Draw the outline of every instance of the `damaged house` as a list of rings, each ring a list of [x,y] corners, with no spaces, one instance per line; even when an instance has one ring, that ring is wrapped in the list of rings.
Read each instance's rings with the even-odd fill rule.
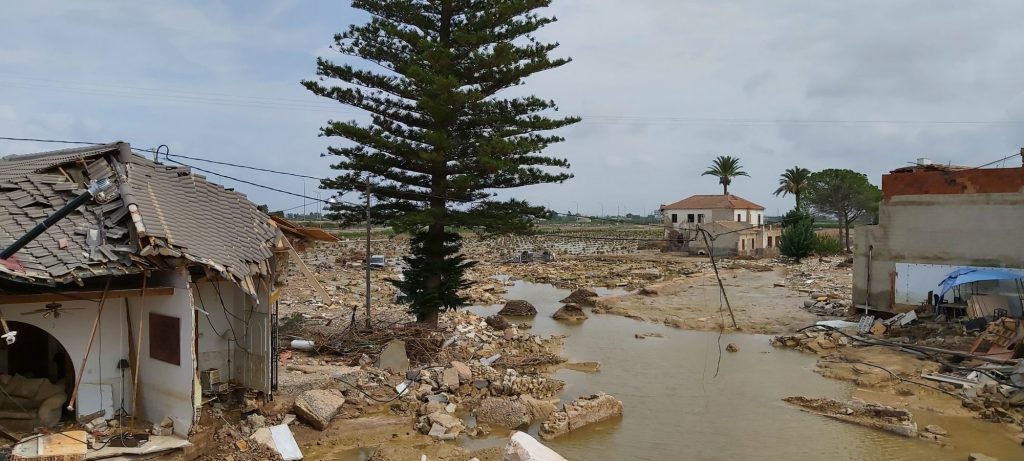
[[[239,193],[212,183],[185,167],[164,165],[133,153],[128,143],[118,143],[0,158],[0,249],[5,249],[0,264],[0,306],[6,342],[0,340],[0,422],[6,427],[50,426],[60,420],[101,414],[108,418],[126,414],[149,423],[170,422],[172,434],[187,438],[194,434],[205,403],[231,393],[269,400],[276,377],[272,328],[276,320],[276,280],[286,265],[290,247],[278,225]],[[75,208],[31,239],[36,224],[63,212],[70,201]]]
[[[952,316],[985,317],[993,319],[999,311],[1020,319],[1024,287],[1024,251],[1020,237],[1024,222],[1024,167],[992,168],[975,168],[933,164],[921,158],[918,164],[894,170],[882,177],[882,202],[879,208],[879,225],[858,227],[855,238],[853,299],[855,304],[885,311],[903,312],[924,305],[933,305]]]

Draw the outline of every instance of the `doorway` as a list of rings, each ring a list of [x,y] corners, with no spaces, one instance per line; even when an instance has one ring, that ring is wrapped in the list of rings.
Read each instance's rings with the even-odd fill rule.
[[[74,366],[71,359],[66,350],[55,337],[39,327],[26,323],[14,321],[7,321],[10,329],[17,332],[15,344],[9,345],[0,340],[0,373],[11,375],[17,374],[30,378],[47,378],[53,383],[63,382],[66,387],[73,386],[74,376]]]

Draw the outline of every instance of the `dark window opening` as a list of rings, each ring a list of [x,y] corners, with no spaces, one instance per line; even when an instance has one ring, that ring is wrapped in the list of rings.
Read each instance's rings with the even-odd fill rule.
[[[176,365],[180,365],[181,328],[181,318],[162,315],[154,313],[150,313],[149,317],[150,357],[154,359]]]
[[[695,221],[695,215],[693,214],[688,214],[687,217],[687,222],[690,223],[694,223]]]
[[[699,214],[697,217],[697,222],[699,223],[703,223],[704,221],[704,214]]]
[[[739,222],[742,222],[742,216],[741,214],[737,214],[737,219],[735,219]]]
[[[674,213],[671,216],[671,222],[673,223],[677,223],[678,221],[678,215]]]

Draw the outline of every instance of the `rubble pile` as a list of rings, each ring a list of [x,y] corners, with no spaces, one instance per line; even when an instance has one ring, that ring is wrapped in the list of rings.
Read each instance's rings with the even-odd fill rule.
[[[555,312],[552,316],[554,319],[559,320],[573,322],[578,322],[588,319],[587,315],[579,305],[571,303],[565,305]]]
[[[498,313],[498,315],[519,317],[528,316],[532,316],[537,314],[537,309],[530,302],[523,300],[509,300]]]
[[[594,291],[588,288],[578,288],[565,298],[562,299],[558,302],[565,304],[574,304],[592,307],[595,303],[598,294]]]
[[[834,306],[821,306],[821,308],[829,307],[833,309],[837,307],[843,307],[844,311],[824,315],[846,316],[845,307],[852,305],[852,268],[845,263],[846,257],[820,257],[818,258],[806,258],[795,266],[790,266],[785,282],[787,286],[808,295],[810,299],[816,303],[823,301],[819,298],[826,297],[825,303]]]
[[[770,341],[773,346],[780,347],[784,347],[813,352],[820,354],[826,353],[839,347],[849,345],[849,339],[839,333],[831,331],[813,331],[809,330],[804,332],[791,335],[781,335],[773,337]]]
[[[809,300],[805,300],[803,304],[803,308],[819,316],[836,317],[843,317],[847,315],[850,305],[848,301],[836,299],[834,294],[816,293],[812,293]]]
[[[510,429],[514,429],[531,423],[532,417],[530,410],[525,403],[517,399],[499,398],[487,398],[480,402],[479,406],[475,411],[478,423]]]

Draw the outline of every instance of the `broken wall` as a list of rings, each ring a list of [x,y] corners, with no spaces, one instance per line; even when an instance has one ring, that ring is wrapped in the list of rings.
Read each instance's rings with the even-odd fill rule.
[[[194,285],[192,291],[195,305],[207,313],[197,312],[198,350],[198,370],[217,368],[223,381],[232,381],[249,388],[267,393],[270,391],[270,374],[269,367],[271,353],[270,334],[269,295],[266,291],[266,283],[258,283],[259,302],[246,294],[234,283],[201,281]]]
[[[880,205],[878,226],[860,226],[855,234],[854,262],[854,303],[860,305],[869,303],[872,307],[887,310],[904,310],[915,304],[898,303],[895,287],[902,284],[896,263],[1024,269],[1024,246],[1020,242],[1021,230],[1024,226],[1024,190],[1019,192],[983,194],[978,193],[919,195],[894,195]],[[935,286],[942,280],[935,280]]]
[[[117,367],[119,360],[129,358],[125,309],[126,298],[112,298],[107,300],[97,328],[96,336],[82,375],[82,387],[76,400],[76,415],[88,414],[102,408],[106,410],[109,418],[121,405],[121,371]],[[67,351],[74,368],[74,375],[66,378],[73,382],[81,372],[93,325],[99,309],[99,303],[95,301],[66,299],[58,301],[62,306],[61,318],[45,317],[38,313],[26,314],[31,311],[42,308],[52,301],[3,305],[2,310],[5,317],[11,320],[36,326],[51,335]],[[129,370],[125,375],[125,407],[130,410],[131,404],[131,374]]]

